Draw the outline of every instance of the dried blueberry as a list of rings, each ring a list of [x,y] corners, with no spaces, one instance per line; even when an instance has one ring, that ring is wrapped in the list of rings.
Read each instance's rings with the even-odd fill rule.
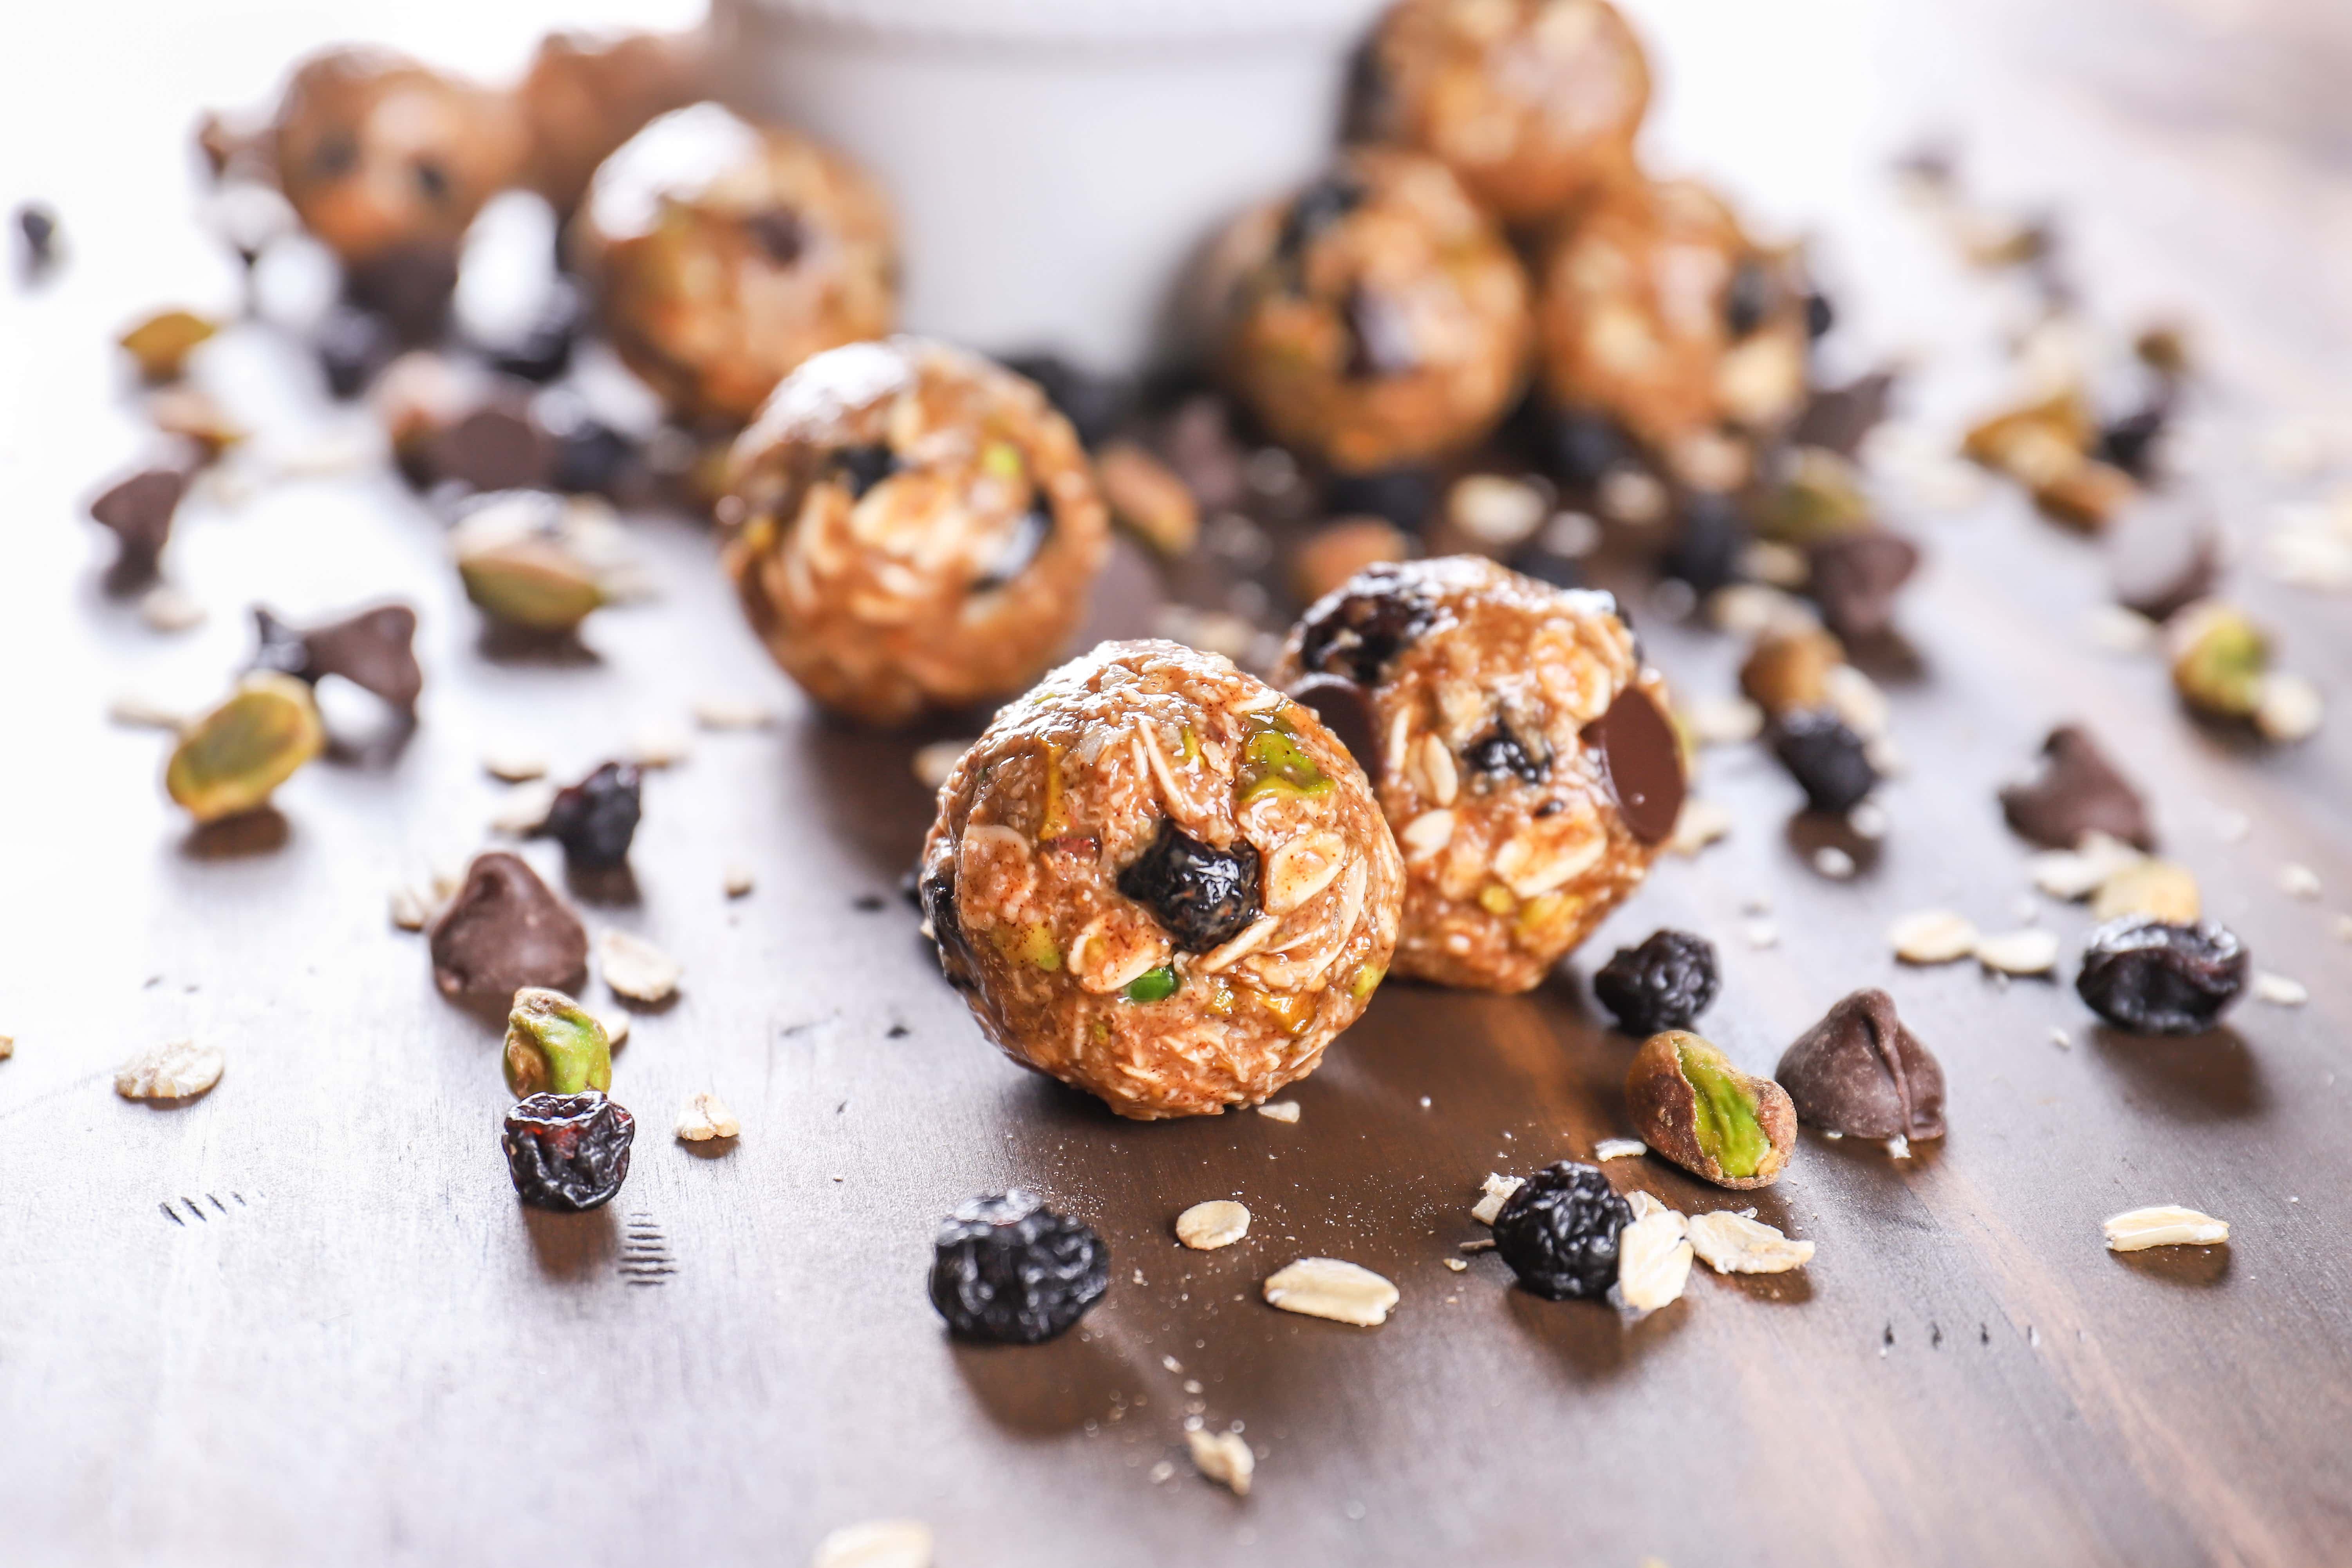
[[[1293,199],[1283,218],[1273,254],[1276,263],[1297,270],[1303,265],[1305,252],[1323,232],[1342,220],[1362,202],[1367,191],[1352,174],[1338,171],[1326,175],[1306,187]]]
[[[1492,776],[1510,773],[1529,784],[1540,783],[1549,773],[1549,758],[1535,756],[1507,725],[1498,724],[1496,730],[1470,742],[1464,749],[1464,761],[1475,774]]]
[[[583,416],[556,434],[550,481],[555,489],[569,494],[613,495],[637,457],[635,444],[622,432],[596,419]]]
[[[1547,454],[1554,477],[1573,488],[1587,489],[1597,485],[1612,468],[1633,456],[1631,446],[1617,425],[1606,416],[1586,411],[1566,410],[1554,415],[1548,433]]]
[[[501,1140],[518,1196],[532,1206],[561,1212],[579,1212],[599,1207],[615,1196],[627,1176],[635,1124],[631,1114],[599,1090],[570,1095],[538,1093],[520,1100],[506,1114]]]
[[[1016,519],[994,554],[972,585],[972,592],[983,593],[1005,586],[1022,574],[1034,563],[1052,533],[1054,519],[1050,503],[1041,493],[1031,509]]]
[[[1437,470],[1422,465],[1405,465],[1365,472],[1332,474],[1328,481],[1323,500],[1325,511],[1334,515],[1347,514],[1380,517],[1409,532],[1421,532],[1438,506],[1442,486]]]
[[[1008,368],[1035,383],[1055,408],[1069,420],[1083,445],[1091,449],[1115,435],[1125,419],[1132,397],[1129,384],[1119,378],[1096,374],[1051,353],[1039,353],[1006,361]]]
[[[973,984],[974,953],[961,926],[956,902],[956,887],[951,861],[942,870],[921,878],[915,885],[915,898],[929,924],[943,972],[952,984],[967,988]]]
[[[576,341],[586,321],[587,305],[580,289],[567,279],[557,279],[537,316],[511,338],[484,345],[491,364],[501,373],[535,384],[544,384],[562,377],[570,367]]]
[[[1343,589],[1313,605],[1300,623],[1299,659],[1306,669],[1347,676],[1368,688],[1378,684],[1388,664],[1428,626],[1434,611],[1428,602],[1410,588],[1397,566],[1381,564],[1368,568]]]
[[[896,453],[887,444],[874,443],[838,448],[831,456],[832,478],[847,490],[853,500],[861,499],[875,486],[897,472],[899,465]]]
[[[1749,540],[1750,528],[1737,501],[1730,496],[1713,491],[1696,491],[1685,497],[1680,508],[1675,539],[1659,563],[1664,575],[1682,581],[1702,597],[1741,579],[1740,558]]]
[[[2169,400],[2160,396],[2150,404],[2105,426],[2099,434],[2096,456],[2143,482],[2153,477],[2156,444],[2164,433],[2171,414]]]
[[[2245,987],[2250,965],[2249,954],[2233,932],[2214,923],[2169,924],[2141,914],[2111,921],[2095,930],[2087,942],[2075,988],[2084,1002],[2111,1024],[2137,1034],[2186,1035],[2208,1029]]]
[[[1564,1160],[1528,1176],[1504,1204],[1492,1226],[1496,1250],[1528,1290],[1551,1300],[1601,1298],[1617,1280],[1620,1234],[1632,1218],[1627,1203],[1613,1192],[1605,1175],[1595,1167]]]
[[[1805,300],[1807,333],[1810,339],[1817,341],[1832,331],[1837,319],[1833,300],[1825,293],[1816,290],[1808,294]]]
[[[1762,326],[1772,310],[1776,290],[1770,271],[1759,258],[1745,258],[1737,265],[1725,293],[1725,324],[1729,336],[1736,340],[1747,337]]]
[[[1260,856],[1254,846],[1238,837],[1230,849],[1218,849],[1191,837],[1164,817],[1151,845],[1118,875],[1118,891],[1150,909],[1179,948],[1194,952],[1207,952],[1239,934],[1260,915]]]
[[[1066,1331],[1106,1294],[1108,1284],[1108,1246],[1092,1227],[1045,1208],[1037,1197],[1015,1188],[1005,1194],[976,1197],[960,1205],[939,1227],[929,1280],[929,1297],[954,1333],[965,1339],[1034,1345]]]
[[[1804,791],[1811,810],[1843,816],[1869,795],[1880,779],[1862,739],[1829,709],[1795,710],[1780,717],[1774,725],[1773,752]]]
[[[16,211],[16,226],[23,246],[20,271],[28,279],[38,277],[53,266],[57,258],[58,221],[54,211],[42,203],[33,202],[21,205]]]
[[[625,859],[642,815],[641,774],[636,766],[607,762],[579,782],[559,791],[540,833],[555,838],[563,847],[568,863],[580,869],[600,869],[620,866]]]
[[[1593,977],[1595,995],[1616,1016],[1620,1030],[1641,1038],[1669,1029],[1687,1030],[1715,998],[1720,986],[1715,948],[1706,939],[1685,931],[1661,928],[1635,948],[1621,948]]]

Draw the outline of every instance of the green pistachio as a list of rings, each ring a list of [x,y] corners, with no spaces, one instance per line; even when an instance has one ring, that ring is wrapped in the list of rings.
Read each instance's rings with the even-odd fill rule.
[[[488,616],[528,630],[554,634],[572,631],[590,614],[608,601],[598,576],[556,540],[520,537],[461,550],[457,562],[467,597]]]
[[[1696,1111],[1695,1128],[1699,1145],[1728,1175],[1752,1176],[1771,1152],[1770,1141],[1759,1126],[1756,1097],[1741,1086],[1720,1050],[1694,1037],[1684,1037],[1675,1046],[1682,1074],[1693,1089]]]
[[[145,380],[157,384],[173,381],[182,375],[188,354],[214,335],[217,329],[213,321],[184,310],[171,310],[147,318],[125,331],[117,342],[135,359]]]
[[[2209,601],[2181,611],[2168,630],[2172,651],[2171,674],[2181,698],[2198,710],[2219,717],[2243,718],[2252,715],[2260,705],[2263,682],[2270,662],[2269,638],[2235,606]]]
[[[1872,519],[1872,503],[1862,487],[1858,471],[1849,460],[1825,448],[1804,447],[1796,449],[1787,477],[1766,495],[1758,520],[1759,531],[1766,538],[1790,544],[1806,544],[1864,528]]]
[[[563,1095],[611,1089],[611,1060],[608,1037],[602,1024],[570,996],[551,989],[526,987],[515,993],[505,1045],[504,1071],[508,1087],[519,1099],[543,1092]]]
[[[1359,968],[1349,987],[1350,998],[1360,1003],[1370,997],[1384,977],[1385,968],[1380,965],[1366,963]]]
[[[1143,1004],[1163,1001],[1178,990],[1178,978],[1171,965],[1160,964],[1146,972],[1129,983],[1122,992],[1129,1002]]]
[[[1270,716],[1252,715],[1256,727],[1244,744],[1242,762],[1236,776],[1236,801],[1244,804],[1268,793],[1280,792],[1297,796],[1319,795],[1329,788],[1330,781],[1297,740],[1296,731],[1286,716],[1276,713]]]
[[[1711,1043],[1684,1031],[1665,1031],[1651,1037],[1635,1055],[1626,1079],[1626,1098],[1637,1134],[1653,1149],[1704,1178],[1723,1186],[1744,1189],[1771,1184],[1784,1170],[1794,1142],[1795,1116],[1788,1093],[1773,1081],[1741,1072]]]
[[[300,680],[275,672],[256,672],[244,678],[234,696],[188,727],[170,759],[164,777],[168,795],[200,822],[209,822],[261,807],[277,787],[324,747],[324,729],[310,688]]]
[[[1062,966],[1062,957],[1050,929],[1041,922],[1032,924],[1026,928],[1021,942],[1020,954],[1023,959],[1038,969],[1050,973],[1058,972]]]

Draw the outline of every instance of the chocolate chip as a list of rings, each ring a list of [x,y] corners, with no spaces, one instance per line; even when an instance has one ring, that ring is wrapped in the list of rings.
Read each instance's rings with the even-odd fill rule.
[[[2222,565],[2218,535],[2201,501],[2159,500],[2130,509],[2114,532],[2109,549],[2111,591],[2117,603],[2152,620],[2162,622],[2190,604],[2211,595],[2219,582]]]
[[[434,481],[455,479],[482,492],[543,488],[551,480],[555,463],[554,443],[524,408],[494,403],[473,410],[452,426],[431,436],[424,454],[424,467]]]
[[[1330,514],[1358,514],[1381,517],[1408,532],[1420,532],[1438,505],[1442,485],[1436,469],[1416,464],[1364,472],[1333,474],[1324,494],[1324,510]]]
[[[1377,784],[1381,775],[1382,761],[1377,726],[1368,693],[1360,683],[1344,676],[1317,673],[1305,676],[1288,687],[1287,696],[1312,710],[1357,761],[1370,781]]]
[[[2087,731],[2071,723],[2053,730],[2043,743],[2039,770],[2031,779],[2006,786],[1999,793],[2004,816],[2017,833],[2036,843],[2057,848],[2073,848],[2085,832],[2097,831],[2150,851],[2157,847],[2144,799],[2110,763]]]
[[[779,268],[789,268],[797,264],[806,248],[807,237],[805,225],[799,213],[788,207],[775,207],[755,214],[743,220],[746,230],[761,247],[772,262]]]
[[[1875,528],[1838,534],[1813,544],[1808,552],[1811,594],[1829,627],[1842,637],[1857,641],[1883,634],[1891,625],[1899,590],[1916,572],[1921,556],[1917,545],[1901,534]]]
[[[1886,992],[1865,988],[1845,996],[1788,1048],[1773,1076],[1790,1095],[1801,1121],[1825,1131],[1874,1139],[1940,1137],[1945,1134],[1943,1071],[1935,1057],[1901,1022]]]
[[[1684,800],[1685,782],[1679,745],[1674,731],[1654,700],[1636,686],[1622,689],[1607,712],[1582,730],[1581,742],[1594,753],[1602,775],[1634,837],[1646,844],[1661,843],[1671,834]]]
[[[1884,372],[1865,375],[1843,387],[1816,389],[1789,437],[1792,446],[1822,447],[1848,458],[1853,457],[1868,433],[1885,418],[1895,377]]]
[[[414,609],[401,603],[375,606],[342,620],[310,629],[302,637],[310,657],[310,679],[337,675],[371,692],[389,706],[412,714],[422,688],[422,673],[412,647],[417,620]]]
[[[455,1001],[507,1007],[516,989],[537,985],[576,994],[587,978],[587,938],[580,921],[518,856],[495,850],[475,858],[459,891],[430,928],[429,943],[435,983],[444,996]]]
[[[458,257],[451,247],[428,242],[397,245],[366,260],[351,264],[344,279],[344,297],[352,304],[379,315],[400,342],[415,347],[438,341],[445,334],[458,274]]]
[[[184,469],[161,465],[137,472],[113,485],[90,503],[89,515],[118,536],[120,549],[116,571],[127,576],[151,575],[169,538],[176,508],[184,494],[189,476]]]

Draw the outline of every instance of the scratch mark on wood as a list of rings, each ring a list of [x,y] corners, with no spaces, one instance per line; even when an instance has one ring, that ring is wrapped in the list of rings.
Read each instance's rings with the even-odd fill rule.
[[[158,1204],[163,1215],[176,1225],[184,1228],[185,1224],[173,1207],[169,1201],[162,1201]]]

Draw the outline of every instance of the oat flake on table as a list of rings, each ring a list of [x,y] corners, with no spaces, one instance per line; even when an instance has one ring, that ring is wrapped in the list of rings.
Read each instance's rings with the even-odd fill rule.
[[[1482,1224],[1492,1226],[1504,1205],[1522,1183],[1522,1179],[1490,1173],[1483,1184],[1481,1196],[1472,1209],[1472,1216]]]
[[[934,1547],[933,1532],[926,1524],[909,1520],[880,1520],[851,1525],[834,1531],[821,1541],[811,1561],[811,1568],[932,1568]]]
[[[609,927],[597,934],[598,961],[607,985],[617,994],[631,1000],[650,1004],[664,1001],[674,993],[682,975],[682,966],[658,947],[631,933]]]
[[[548,773],[550,764],[544,756],[535,752],[518,751],[493,751],[485,754],[482,761],[483,769],[493,777],[509,784],[524,784],[541,778]]]
[[[1213,1250],[1236,1243],[1246,1236],[1251,1217],[1247,1207],[1232,1200],[1212,1200],[1191,1205],[1178,1216],[1174,1227],[1178,1238],[1185,1247],[1197,1250]]]
[[[203,1046],[184,1039],[160,1046],[131,1059],[119,1069],[113,1082],[117,1093],[127,1099],[166,1100],[189,1099],[203,1094],[215,1085],[225,1069],[225,1054],[219,1047]]]
[[[737,1138],[741,1131],[740,1121],[715,1092],[702,1091],[694,1095],[680,1110],[675,1124],[675,1136],[688,1142]]]
[[[1250,1489],[1256,1457],[1241,1435],[1230,1431],[1212,1434],[1202,1429],[1192,1429],[1186,1435],[1192,1460],[1201,1476],[1225,1486],[1237,1496],[1246,1496]]]
[[[1975,926],[1965,917],[1947,910],[1925,910],[1901,917],[1888,928],[1887,939],[1897,958],[1911,964],[1930,965],[1950,963],[1968,956],[1977,949],[1979,939]]]
[[[1688,1225],[1689,1238],[1698,1257],[1717,1273],[1778,1273],[1809,1264],[1815,1253],[1815,1242],[1791,1239],[1777,1228],[1735,1211],[1719,1211],[1693,1216]]]
[[[1375,1327],[1383,1323],[1401,1296],[1396,1287],[1384,1277],[1353,1263],[1328,1258],[1304,1258],[1286,1266],[1264,1280],[1263,1295],[1270,1304],[1284,1310],[1362,1327]]]
[[[1695,1248],[1685,1236],[1687,1223],[1681,1214],[1663,1206],[1626,1226],[1621,1233],[1619,1276],[1611,1296],[1625,1309],[1644,1313],[1661,1309],[1681,1297],[1686,1284]]]
[[[2285,1007],[2301,1006],[2309,1001],[2309,992],[2304,984],[2287,976],[2258,970],[2253,973],[2251,990],[2255,999],[2268,1005]]]
[[[1985,968],[2002,973],[2013,975],[2036,975],[2049,973],[2054,966],[2059,953],[2059,940],[2055,932],[2035,927],[2002,933],[1980,936],[1976,945],[1975,956]]]
[[[2231,1230],[2227,1222],[2185,1206],[2166,1205],[2137,1209],[2113,1215],[2104,1221],[2103,1229],[2107,1247],[2114,1251],[2132,1251],[2173,1245],[2212,1245],[2228,1243]]]

